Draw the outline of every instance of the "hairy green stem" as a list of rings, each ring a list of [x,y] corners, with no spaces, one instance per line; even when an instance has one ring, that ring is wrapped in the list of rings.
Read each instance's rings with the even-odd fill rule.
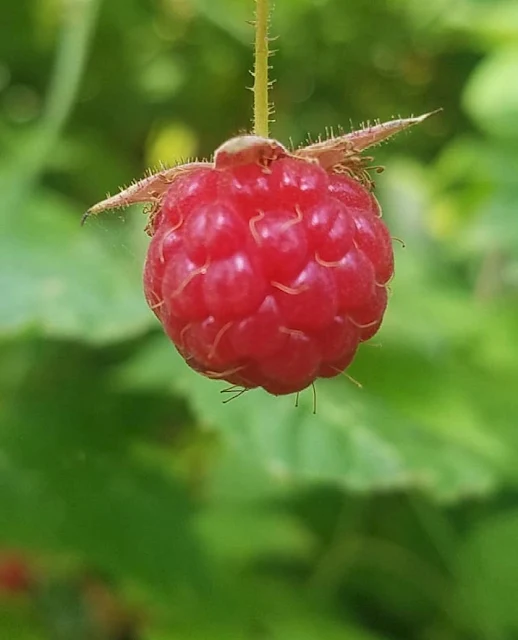
[[[268,137],[269,133],[269,85],[268,74],[269,40],[268,36],[269,16],[269,0],[256,0],[255,47],[254,82],[253,92],[254,94],[254,134],[264,137]]]

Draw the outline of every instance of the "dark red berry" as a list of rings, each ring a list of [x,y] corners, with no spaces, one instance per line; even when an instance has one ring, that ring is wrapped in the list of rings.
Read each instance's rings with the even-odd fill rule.
[[[330,174],[315,163],[286,155],[263,165],[256,162],[234,166],[226,157],[220,166],[195,169],[173,181],[151,223],[151,239],[144,274],[145,297],[186,362],[197,372],[247,388],[260,386],[275,395],[301,391],[319,377],[335,377],[351,363],[360,342],[371,338],[379,329],[387,303],[386,285],[394,273],[391,236],[381,219],[379,205],[368,189],[347,174]]]
[[[31,571],[28,566],[26,559],[18,553],[11,552],[4,555],[0,555],[0,592],[16,594],[25,592],[30,587],[31,581]]]

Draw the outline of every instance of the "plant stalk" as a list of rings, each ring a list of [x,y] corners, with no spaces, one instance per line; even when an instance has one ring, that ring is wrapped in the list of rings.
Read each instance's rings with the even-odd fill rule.
[[[269,54],[269,39],[268,35],[269,19],[269,0],[256,0],[255,44],[254,83],[253,89],[254,97],[254,133],[259,136],[265,137],[269,137],[269,83],[268,76],[269,66],[268,62]]]

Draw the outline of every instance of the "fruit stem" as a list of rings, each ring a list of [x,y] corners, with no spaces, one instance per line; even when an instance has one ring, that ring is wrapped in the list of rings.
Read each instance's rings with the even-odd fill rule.
[[[268,63],[269,51],[269,40],[268,36],[269,18],[269,0],[256,0],[255,44],[254,84],[253,88],[254,98],[254,133],[259,136],[265,137],[269,137],[269,84],[268,75],[269,67]]]

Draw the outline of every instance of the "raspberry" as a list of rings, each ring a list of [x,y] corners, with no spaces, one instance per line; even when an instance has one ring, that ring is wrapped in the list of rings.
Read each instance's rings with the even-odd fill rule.
[[[12,594],[25,592],[30,587],[31,581],[31,573],[26,561],[22,556],[16,553],[11,553],[0,556],[0,592],[12,593]]]
[[[145,297],[185,361],[199,373],[245,388],[261,387],[275,395],[299,392],[320,377],[335,377],[352,362],[359,343],[372,337],[380,327],[387,303],[387,284],[394,272],[391,236],[381,219],[379,206],[367,187],[347,174],[329,172],[314,162],[285,153],[280,145],[266,163],[254,161],[253,157],[234,164],[231,154],[221,153],[213,166],[199,166],[173,179],[151,220],[149,230],[151,237],[144,273]]]
[[[196,371],[208,377],[223,380],[243,389],[261,387],[275,395],[299,392],[319,378],[335,377],[352,363],[359,344],[375,336],[381,325],[387,304],[387,285],[395,270],[391,235],[382,221],[380,208],[374,196],[366,164],[371,160],[360,153],[397,133],[426,120],[434,112],[414,118],[392,120],[308,145],[290,152],[279,141],[257,135],[245,135],[230,139],[217,149],[213,161],[192,162],[151,174],[116,195],[93,205],[83,217],[83,221],[90,215],[144,201],[151,205],[147,230],[151,238],[144,273],[145,298],[185,361]]]
[[[380,327],[387,304],[387,284],[395,271],[391,237],[381,218],[380,207],[371,192],[374,185],[369,174],[371,158],[360,155],[365,150],[427,119],[432,113],[367,126],[289,151],[282,143],[269,137],[269,120],[273,110],[269,95],[268,0],[256,0],[253,134],[230,138],[216,150],[213,161],[196,161],[151,173],[120,192],[92,206],[82,218],[107,210],[144,202],[150,205],[147,233],[152,237],[143,274],[146,300],[183,358],[195,370],[208,377],[225,380],[242,389],[261,387],[275,395],[299,392],[319,377],[330,378],[342,372],[352,361],[360,342],[370,339]]]

